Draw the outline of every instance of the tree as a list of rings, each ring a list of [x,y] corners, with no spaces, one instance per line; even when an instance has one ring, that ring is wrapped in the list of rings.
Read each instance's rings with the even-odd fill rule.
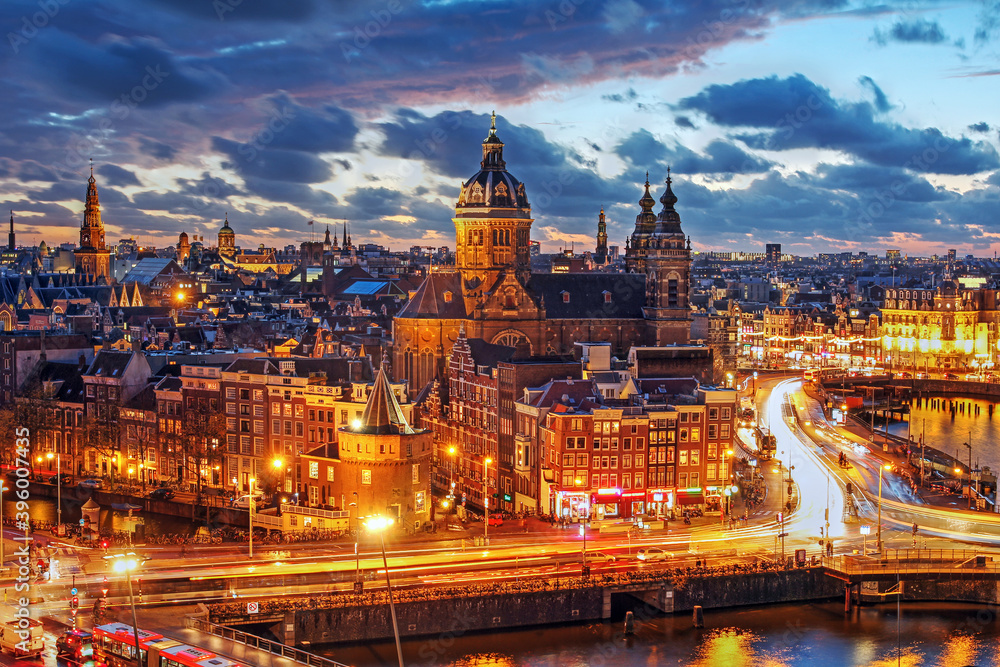
[[[99,391],[97,400],[88,404],[85,421],[85,434],[87,445],[95,449],[101,456],[112,461],[109,470],[112,486],[115,482],[122,440],[122,426],[121,422],[122,410],[119,388],[110,386],[97,388],[107,390],[107,395]]]
[[[23,437],[23,431],[17,435],[18,429],[28,429],[28,455],[29,469],[35,470],[37,452],[41,451],[40,444],[51,436],[57,423],[50,415],[55,406],[51,398],[46,395],[41,384],[37,382],[33,382],[15,396],[15,400],[0,409],[0,436],[5,443],[15,443],[15,438]],[[12,446],[1,448],[3,461],[10,466],[17,463],[17,449]]]
[[[203,399],[185,410],[180,442],[184,460],[183,464],[189,480],[193,473],[197,486],[197,493],[199,503],[202,491],[202,480],[201,471],[203,467],[213,468],[222,461],[227,427],[226,420],[224,415],[206,406]]]

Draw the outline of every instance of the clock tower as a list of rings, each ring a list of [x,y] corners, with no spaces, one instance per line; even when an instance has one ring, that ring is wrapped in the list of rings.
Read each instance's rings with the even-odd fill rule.
[[[93,174],[93,166],[91,166],[91,174],[89,179],[85,205],[84,219],[80,231],[80,241],[79,246],[75,253],[75,267],[77,273],[94,276],[95,281],[102,276],[106,282],[111,282],[110,267],[110,254],[106,247],[104,230],[95,178]]]

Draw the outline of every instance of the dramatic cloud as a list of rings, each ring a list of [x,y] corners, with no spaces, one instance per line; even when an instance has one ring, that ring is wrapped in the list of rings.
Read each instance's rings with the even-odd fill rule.
[[[1000,166],[996,150],[986,142],[949,137],[936,128],[913,129],[877,117],[877,109],[872,103],[838,101],[826,90],[800,74],[786,78],[770,77],[709,86],[696,95],[682,99],[678,104],[679,109],[702,112],[712,122],[725,127],[762,129],[764,131],[743,133],[740,137],[749,147],[763,150],[780,151],[798,148],[833,149],[885,166],[910,168],[922,172],[953,174],[974,174]]]
[[[96,173],[102,177],[102,181],[110,185],[118,187],[133,185],[142,186],[135,173],[113,164],[104,164],[96,168]]]

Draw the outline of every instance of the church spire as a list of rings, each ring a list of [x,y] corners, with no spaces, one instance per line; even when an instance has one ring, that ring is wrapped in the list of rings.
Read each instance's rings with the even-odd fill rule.
[[[483,158],[481,164],[482,170],[495,170],[502,171],[506,169],[505,162],[503,159],[503,143],[496,134],[496,116],[495,111],[491,113],[491,125],[488,136],[483,140]]]
[[[346,249],[348,245],[347,224],[345,219],[343,222],[343,240],[342,247]]]
[[[10,222],[8,239],[8,251],[15,251],[15,240],[14,223],[13,212],[11,209],[10,216]]]
[[[671,185],[672,181],[670,174],[671,169],[668,165],[667,171],[666,186],[666,190],[660,198],[660,202],[664,205],[665,209],[673,210],[674,204],[676,204],[678,200],[672,191]]]

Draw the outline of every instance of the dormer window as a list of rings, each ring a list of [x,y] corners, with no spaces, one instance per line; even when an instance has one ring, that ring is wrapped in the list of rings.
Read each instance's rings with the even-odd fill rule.
[[[603,292],[604,303],[606,304],[610,304],[611,302],[611,292],[607,290]]]
[[[450,291],[446,291],[443,295],[444,302],[449,303],[451,303],[453,298],[453,293]]]
[[[563,303],[570,303],[570,293],[567,291],[562,291],[561,294]]]

